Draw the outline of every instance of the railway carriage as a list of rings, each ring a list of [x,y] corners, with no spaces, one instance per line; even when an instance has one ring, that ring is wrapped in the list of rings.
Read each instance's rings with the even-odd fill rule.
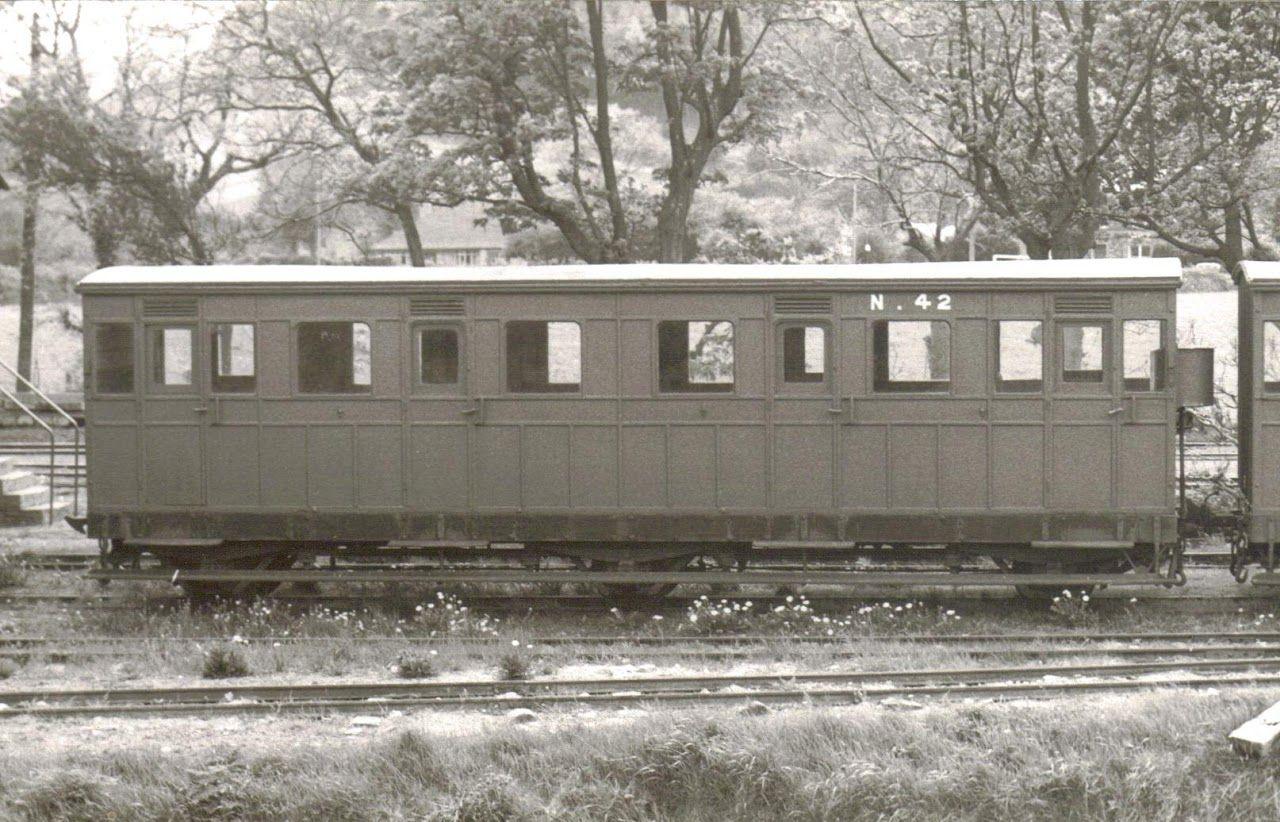
[[[808,560],[919,559],[956,570],[981,557],[987,570],[948,574],[956,583],[1167,584],[1179,574],[1174,463],[1178,402],[1174,386],[1177,260],[1139,259],[795,266],[660,265],[417,269],[223,266],[103,269],[81,281],[86,335],[86,417],[90,497],[87,528],[118,562],[145,550],[176,570],[284,569],[303,554],[406,544],[515,545],[525,565],[564,559],[604,580],[659,592],[699,568],[728,572],[802,555],[806,582],[844,579]]]
[[[1280,263],[1247,261],[1241,263],[1235,273],[1238,290],[1237,398],[1239,479],[1242,501],[1234,548],[1233,569],[1241,580],[1245,575],[1245,566],[1251,563],[1261,564],[1267,573],[1254,576],[1254,583],[1280,585],[1280,574],[1276,573],[1276,544],[1280,539]]]

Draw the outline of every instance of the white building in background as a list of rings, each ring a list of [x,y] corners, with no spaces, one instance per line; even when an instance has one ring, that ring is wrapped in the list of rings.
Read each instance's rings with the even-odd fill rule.
[[[506,241],[497,220],[490,218],[481,226],[476,221],[485,219],[483,208],[477,204],[465,203],[452,208],[423,205],[416,209],[416,222],[422,243],[426,264],[456,266],[501,264],[506,258]],[[369,250],[370,257],[386,257],[401,265],[410,265],[408,248],[402,231],[396,230],[380,240],[374,242]]]

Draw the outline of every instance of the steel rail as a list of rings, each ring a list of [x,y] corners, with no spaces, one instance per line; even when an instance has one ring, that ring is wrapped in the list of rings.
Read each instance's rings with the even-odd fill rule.
[[[63,643],[97,644],[120,643],[185,643],[212,644],[236,641],[251,644],[299,644],[350,640],[365,643],[390,643],[432,645],[504,645],[515,639],[526,645],[550,646],[599,645],[658,645],[691,644],[727,645],[810,644],[828,645],[880,643],[929,644],[978,644],[1047,642],[1060,644],[1068,640],[1082,643],[1203,641],[1230,642],[1280,642],[1280,631],[1266,632],[1219,631],[1213,632],[1073,633],[953,634],[849,634],[825,635],[749,634],[709,635],[684,634],[642,635],[587,635],[523,636],[517,634],[486,637],[461,636],[357,635],[346,637],[320,636],[282,636],[272,635],[253,637],[197,636],[67,636],[63,637],[0,635],[0,647],[30,646]],[[1256,647],[1280,649],[1279,644]],[[1213,647],[1204,644],[1178,647]]]
[[[1103,647],[1091,645],[1061,646],[1051,648],[1023,647],[970,647],[958,645],[942,646],[953,653],[976,659],[1018,657],[1047,659],[1085,657],[1147,658],[1158,657],[1207,657],[1221,655],[1255,654],[1263,661],[1280,657],[1280,644],[1260,646],[1235,645],[1203,646],[1192,645]],[[754,646],[640,646],[620,651],[617,646],[587,646],[577,649],[574,658],[583,660],[612,658],[677,659],[702,662],[769,658],[787,650],[797,650],[801,645],[788,649],[774,645]],[[34,657],[58,659],[113,657],[143,657],[147,648],[92,647],[86,646],[43,648],[37,646],[0,648],[0,658],[25,660]],[[874,649],[855,649],[849,646],[809,646],[825,649],[825,657],[833,659],[865,659],[887,655]],[[438,650],[449,646],[408,640],[403,644],[410,649]],[[453,646],[472,655],[499,645],[467,645]],[[338,639],[333,642],[359,642],[358,638]],[[537,649],[537,642],[528,646]]]
[[[956,677],[947,682],[945,672],[867,672],[880,679],[859,679],[821,673],[824,679],[802,680],[798,674],[753,678],[739,677],[633,680],[570,680],[514,683],[508,682],[438,683],[416,687],[402,683],[381,685],[275,686],[192,689],[136,689],[132,691],[37,691],[0,693],[7,709],[0,710],[0,718],[23,716],[48,717],[125,714],[277,713],[287,711],[343,712],[381,712],[405,708],[509,707],[552,704],[629,704],[649,702],[833,702],[854,703],[897,696],[911,697],[1038,696],[1087,691],[1280,685],[1280,674],[1258,673],[1232,677],[1191,676],[1141,680],[1123,679],[1008,681],[1000,677],[1057,675],[1069,669],[1023,668],[955,670]],[[1185,664],[1180,668],[1154,668],[1143,666],[1095,666],[1076,675],[1130,676],[1190,668]],[[851,687],[794,688],[794,684],[807,681],[819,685],[885,682]],[[58,703],[59,699],[105,699],[97,704]],[[753,690],[744,688],[743,683],[778,686]],[[895,684],[916,675],[918,684]],[[1245,660],[1241,669],[1257,665],[1255,660]],[[188,701],[137,701],[149,699],[184,699]]]
[[[225,702],[229,693],[233,699],[284,701],[302,698],[363,700],[405,697],[448,697],[506,693],[563,692],[572,694],[767,686],[783,683],[831,684],[838,683],[934,683],[941,680],[951,684],[1052,675],[1069,676],[1135,675],[1190,670],[1233,670],[1280,666],[1280,659],[1237,658],[1221,660],[1068,665],[833,672],[800,671],[787,673],[547,680],[479,680],[448,682],[347,683],[299,685],[229,685],[168,688],[74,689],[56,690],[0,691],[0,699],[8,703],[75,701],[93,701],[112,704],[165,701]]]

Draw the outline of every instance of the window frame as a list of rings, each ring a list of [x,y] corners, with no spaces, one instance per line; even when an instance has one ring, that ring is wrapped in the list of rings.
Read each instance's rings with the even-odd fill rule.
[[[87,381],[87,388],[92,391],[95,397],[114,398],[135,397],[139,391],[137,327],[134,322],[126,320],[108,320],[93,323],[94,330],[90,341],[92,356],[86,359],[91,365],[91,379]],[[117,326],[128,330],[129,350],[130,388],[126,391],[105,391],[100,388],[100,378],[101,372],[99,330],[109,326]]]
[[[1277,335],[1280,335],[1280,317],[1261,318],[1260,338],[1258,345],[1259,354],[1258,358],[1259,382],[1262,387],[1262,394],[1274,397],[1280,395],[1280,380],[1267,380],[1266,355],[1266,333],[1268,325],[1275,326]]]
[[[1043,317],[1001,317],[993,321],[992,346],[993,350],[992,371],[993,388],[996,394],[1017,396],[1044,395],[1048,383],[1046,370],[1049,359],[1046,355],[1047,342],[1045,332],[1047,324]],[[1041,330],[1040,361],[1040,378],[1036,387],[1009,387],[1009,384],[1033,382],[1029,380],[1003,380],[1000,375],[1001,353],[1001,325],[1007,322],[1030,322],[1039,323]]]
[[[183,322],[157,322],[145,323],[143,336],[144,344],[143,361],[144,361],[146,393],[150,395],[198,396],[200,392],[200,381],[198,376],[202,359],[202,350],[198,323],[193,320]],[[156,363],[153,332],[162,332],[166,329],[187,329],[191,334],[191,381],[185,384],[169,385],[157,381],[155,373]]]
[[[368,319],[305,319],[291,322],[290,344],[292,365],[292,388],[294,397],[309,398],[349,399],[374,396],[374,384],[376,380],[374,359],[375,347],[374,333],[375,323]],[[301,387],[301,349],[299,336],[302,326],[316,324],[342,324],[353,325],[360,324],[369,329],[370,348],[369,353],[370,381],[368,386],[360,386],[361,390],[337,392],[304,392]],[[354,352],[354,331],[353,333],[353,354]]]
[[[460,322],[440,321],[415,321],[410,324],[410,343],[412,354],[411,386],[414,393],[430,395],[458,396],[466,393],[468,370],[466,357],[467,353],[467,343],[464,324]],[[458,350],[457,361],[457,380],[452,383],[426,383],[422,378],[422,357],[421,340],[422,332],[435,329],[445,329],[454,331],[457,337]]]
[[[1170,349],[1166,335],[1166,323],[1163,318],[1153,317],[1132,317],[1120,319],[1120,370],[1119,377],[1121,387],[1126,394],[1165,394],[1169,389],[1170,380],[1168,374]],[[1128,353],[1127,339],[1125,330],[1128,323],[1153,322],[1158,324],[1159,330],[1158,334],[1159,346],[1157,350],[1164,353],[1158,368],[1152,363],[1152,373],[1147,383],[1158,382],[1160,387],[1148,387],[1134,388],[1129,385],[1129,379],[1125,374],[1125,358]]]
[[[708,319],[704,317],[667,317],[653,322],[652,329],[653,336],[652,369],[654,391],[657,396],[708,397],[725,396],[734,396],[738,394],[737,343],[737,322],[729,319]],[[687,324],[696,322],[716,324],[723,323],[729,324],[732,330],[733,374],[733,383],[690,383],[686,372],[686,385],[729,386],[724,390],[713,388],[694,388],[664,389],[662,375],[661,342],[661,327],[663,323],[684,323],[687,332]],[[687,352],[687,336],[686,338],[686,356]]]
[[[1100,318],[1054,319],[1054,385],[1057,392],[1065,394],[1110,395],[1114,393],[1114,368],[1113,319]],[[1065,340],[1063,334],[1067,327],[1092,327],[1093,325],[1102,329],[1101,378],[1097,381],[1069,380],[1065,379]]]
[[[511,396],[528,397],[554,397],[581,396],[584,390],[586,358],[584,324],[581,319],[555,318],[516,318],[503,320],[501,331],[501,365],[499,375],[503,393]],[[509,346],[509,329],[511,325],[521,323],[538,323],[548,326],[553,323],[570,323],[578,327],[579,355],[579,382],[571,389],[529,390],[512,390],[510,376],[511,360]],[[548,349],[547,356],[550,357],[550,342],[548,329]],[[550,382],[550,373],[547,377],[547,385],[557,385]]]
[[[209,340],[208,349],[208,384],[210,394],[235,397],[252,396],[258,394],[259,385],[258,381],[260,360],[258,343],[259,339],[257,324],[255,321],[241,320],[220,320],[206,322]],[[218,388],[217,382],[214,341],[218,326],[236,326],[243,325],[253,328],[253,387],[248,390],[231,390]],[[235,376],[222,379],[244,379]]]
[[[949,395],[953,393],[954,375],[954,348],[952,344],[953,334],[952,322],[948,319],[908,317],[899,319],[874,318],[869,325],[871,340],[869,351],[871,362],[871,382],[872,394],[915,394],[925,396]],[[944,381],[935,380],[925,381],[900,381],[890,380],[888,376],[888,364],[889,324],[908,322],[941,323],[947,327],[948,343],[948,379]],[[884,328],[884,353],[883,362],[879,356],[878,328]],[[930,387],[934,385],[943,386],[938,388]]]
[[[774,329],[775,337],[775,395],[815,395],[828,396],[834,394],[834,362],[833,351],[834,333],[830,321],[821,320],[788,319],[776,321]],[[824,368],[821,380],[797,381],[787,381],[786,376],[786,331],[795,328],[805,329],[811,327],[818,327],[824,332]],[[735,386],[736,382],[736,335],[735,337]]]

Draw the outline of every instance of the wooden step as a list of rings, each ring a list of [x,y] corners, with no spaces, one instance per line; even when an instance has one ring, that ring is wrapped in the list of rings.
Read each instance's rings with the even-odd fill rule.
[[[9,512],[23,510],[29,510],[40,507],[47,508],[51,492],[49,486],[42,484],[30,486],[13,492],[0,495],[0,511]]]
[[[10,495],[42,483],[42,478],[31,472],[20,470],[4,470],[0,467],[0,495]]]
[[[72,501],[68,498],[57,498],[51,516],[47,502],[39,507],[28,509],[6,510],[0,510],[0,527],[10,527],[54,524],[59,522],[72,511]]]

